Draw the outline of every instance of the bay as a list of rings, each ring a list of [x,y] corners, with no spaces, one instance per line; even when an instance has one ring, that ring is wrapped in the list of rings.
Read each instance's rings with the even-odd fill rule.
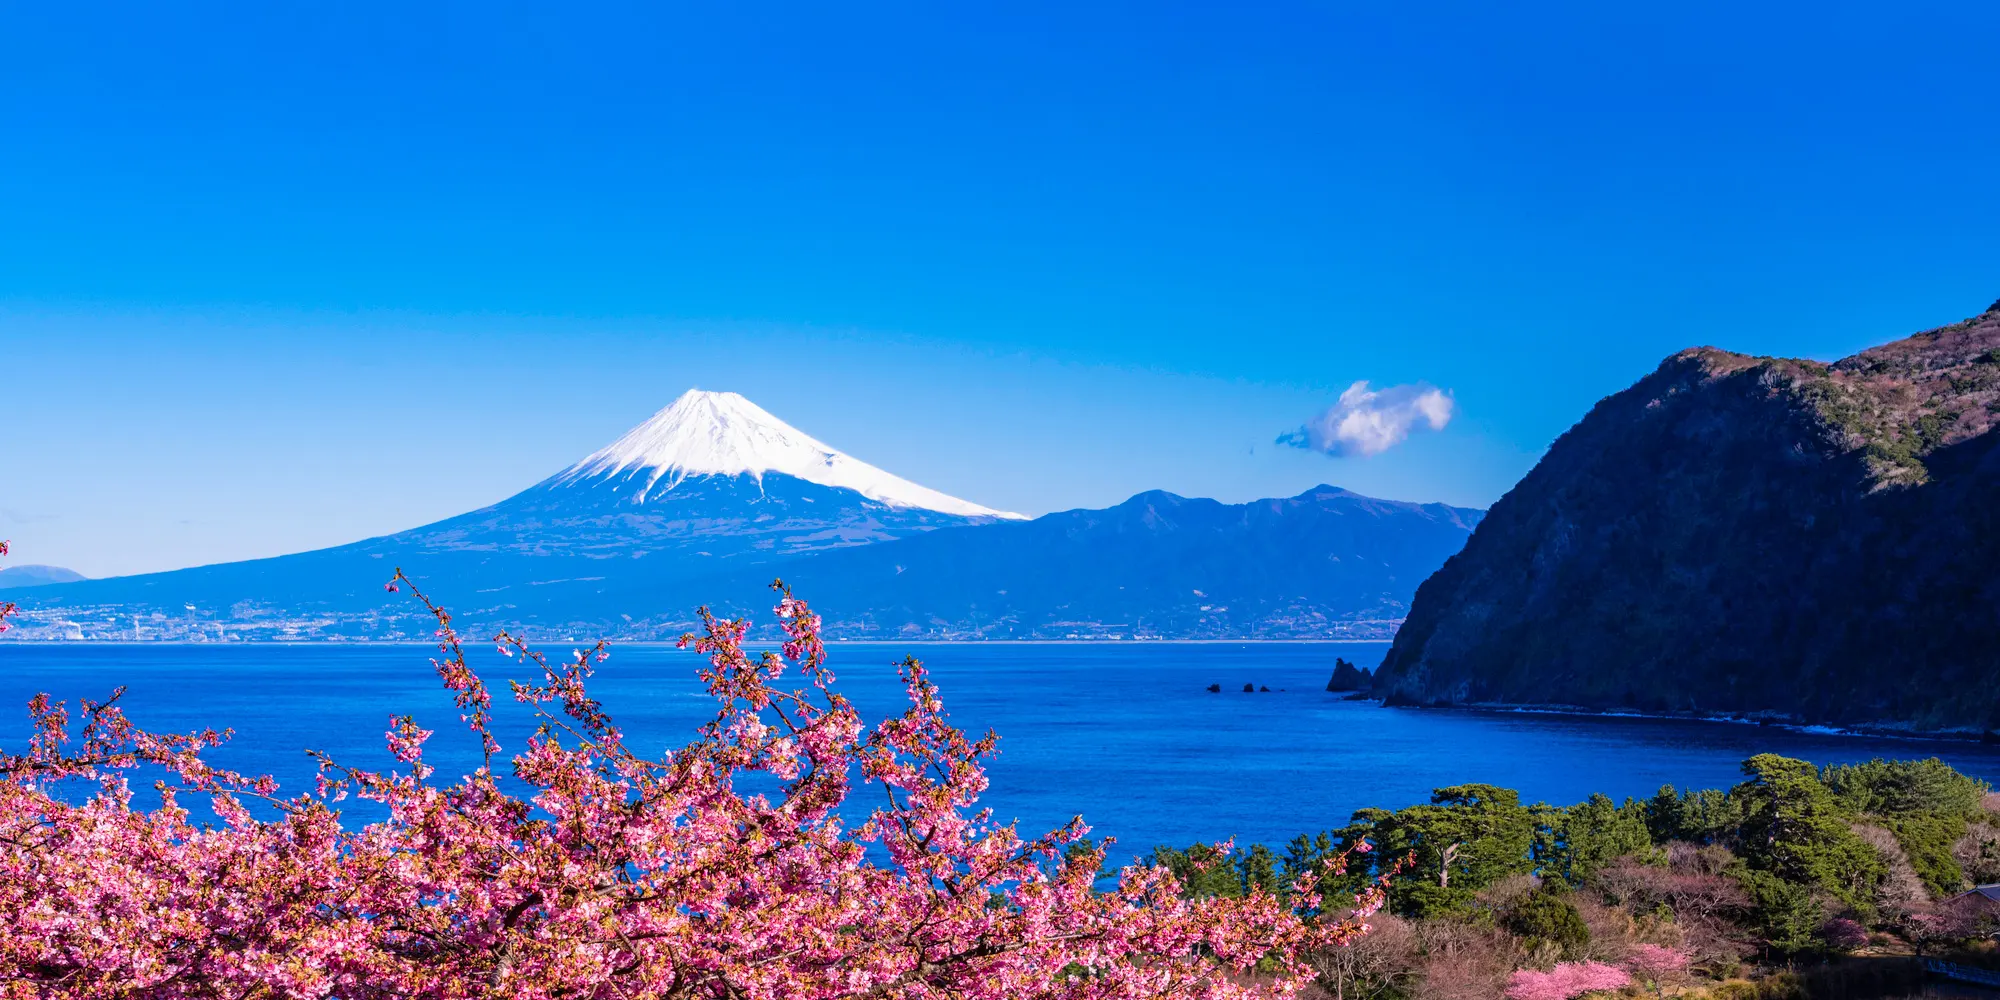
[[[1099,836],[1115,836],[1118,859],[1162,845],[1224,839],[1279,844],[1296,833],[1340,827],[1357,808],[1420,803],[1437,786],[1478,782],[1519,789],[1525,800],[1567,804],[1591,793],[1642,797],[1665,785],[1724,788],[1738,781],[1741,760],[1767,751],[1827,763],[1938,756],[1970,775],[2000,782],[2000,747],[1963,742],[1886,739],[1738,724],[1617,717],[1382,708],[1323,691],[1337,655],[1369,667],[1380,660],[1387,644],[1129,643],[1065,644],[831,644],[837,682],[871,721],[904,705],[893,663],[908,652],[930,665],[953,722],[976,733],[991,728],[1001,736],[985,803],[1031,836],[1081,814]],[[232,727],[235,736],[212,757],[221,766],[273,775],[289,791],[312,787],[307,748],[324,750],[350,765],[389,769],[381,738],[392,714],[408,713],[436,732],[430,759],[447,776],[474,767],[478,754],[429,665],[430,649],[404,645],[5,644],[0,646],[0,712],[42,690],[59,699],[102,698],[120,684],[128,689],[120,703],[135,722],[158,731]],[[715,710],[695,678],[698,656],[667,646],[617,646],[591,686],[636,748],[652,753],[683,744]],[[505,678],[530,679],[520,664],[483,645],[469,648],[470,661],[505,701]],[[0,748],[19,750],[27,736],[27,715],[0,715]],[[502,740],[515,746],[532,724],[521,708],[501,706]]]

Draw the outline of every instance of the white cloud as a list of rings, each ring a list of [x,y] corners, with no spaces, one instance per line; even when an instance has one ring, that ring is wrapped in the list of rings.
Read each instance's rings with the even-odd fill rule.
[[[1432,386],[1417,384],[1371,389],[1367,381],[1357,381],[1341,394],[1337,403],[1299,428],[1280,436],[1276,443],[1338,456],[1373,456],[1403,442],[1414,429],[1427,426],[1431,430],[1442,430],[1454,415],[1455,403],[1449,394]]]

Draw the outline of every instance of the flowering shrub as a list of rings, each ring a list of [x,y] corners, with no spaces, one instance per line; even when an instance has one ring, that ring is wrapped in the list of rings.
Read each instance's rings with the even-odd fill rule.
[[[1633,975],[1642,982],[1652,987],[1656,995],[1663,995],[1665,986],[1684,978],[1692,957],[1682,949],[1647,943],[1637,945],[1632,951],[1627,963]]]
[[[385,774],[347,767],[320,754],[317,788],[284,798],[272,781],[213,768],[202,757],[228,733],[157,735],[134,726],[111,699],[81,704],[77,729],[62,704],[37,696],[26,752],[0,754],[0,996],[14,997],[652,997],[712,1000],[828,1000],[832,998],[1235,998],[1294,995],[1312,975],[1301,955],[1351,942],[1384,899],[1378,882],[1355,898],[1352,913],[1321,913],[1310,874],[1285,899],[1258,890],[1240,898],[1184,898],[1175,876],[1160,867],[1127,866],[1107,891],[1093,887],[1106,847],[1087,843],[1081,819],[1031,840],[976,808],[995,736],[973,739],[948,723],[935,686],[914,658],[900,665],[910,707],[869,728],[833,685],[814,612],[785,591],[774,609],[787,641],[755,657],[741,647],[749,623],[702,614],[702,630],[681,640],[708,657],[700,676],[719,708],[691,744],[653,760],[634,751],[586,686],[604,645],[553,662],[505,632],[495,641],[540,676],[510,689],[541,723],[499,778],[490,689],[467,664],[451,619],[399,573],[389,589],[408,587],[439,621],[436,668],[487,762],[454,782],[439,782],[423,751],[430,734],[405,715],[391,719],[385,741],[402,768]],[[139,808],[125,778],[140,765],[162,770],[157,808]],[[387,818],[357,827],[344,824],[339,803],[350,794],[383,804]],[[874,802],[857,824],[840,814],[858,775]],[[222,822],[197,825],[180,799],[202,795]],[[79,781],[88,795],[58,794]]]
[[[1594,961],[1558,963],[1548,972],[1529,969],[1516,971],[1510,978],[1505,994],[1508,1000],[1570,1000],[1590,993],[1622,989],[1631,983],[1631,976],[1619,968]]]
[[[1869,939],[1866,927],[1851,918],[1837,917],[1826,922],[1820,929],[1820,937],[1829,949],[1836,951],[1852,951],[1867,945]]]

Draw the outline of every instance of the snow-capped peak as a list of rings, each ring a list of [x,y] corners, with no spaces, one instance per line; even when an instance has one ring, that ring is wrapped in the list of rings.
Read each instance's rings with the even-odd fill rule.
[[[869,498],[892,506],[920,508],[958,515],[1019,519],[1022,515],[991,509],[920,486],[837,451],[780,420],[738,393],[691,390],[608,446],[593,453],[557,477],[556,485],[604,475],[644,471],[650,473],[638,497],[642,499],[656,488],[670,490],[687,477],[709,475],[749,475],[761,481],[765,473],[783,474],[825,486],[854,490]]]

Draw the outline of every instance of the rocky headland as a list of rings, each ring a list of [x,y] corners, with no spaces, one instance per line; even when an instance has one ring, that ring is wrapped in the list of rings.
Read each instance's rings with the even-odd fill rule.
[[[2000,302],[1985,313],[1832,362],[1748,356],[1708,347],[1677,352],[1636,384],[1599,402],[1480,523],[1464,548],[1421,586],[1373,686],[1392,705],[1557,704],[1601,710],[1747,715],[1813,724],[1977,733],[2000,728],[2000,368]]]

